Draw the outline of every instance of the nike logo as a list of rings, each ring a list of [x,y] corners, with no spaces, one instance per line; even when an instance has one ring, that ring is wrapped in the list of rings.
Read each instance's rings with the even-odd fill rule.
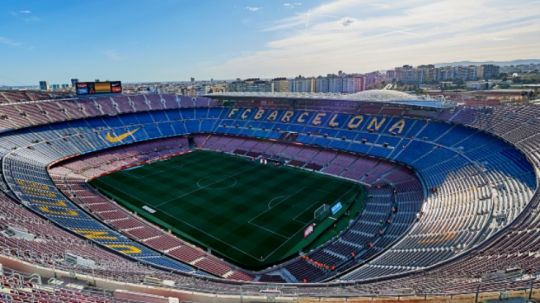
[[[108,142],[112,143],[116,143],[121,142],[138,131],[141,128],[136,128],[136,129],[129,131],[125,133],[121,134],[117,136],[113,136],[110,132],[107,133],[105,138]]]

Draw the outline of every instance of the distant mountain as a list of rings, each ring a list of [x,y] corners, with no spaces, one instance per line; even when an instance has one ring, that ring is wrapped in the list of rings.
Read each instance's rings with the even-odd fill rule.
[[[462,65],[466,66],[469,65],[473,65],[492,64],[502,66],[518,65],[525,64],[540,64],[540,59],[517,59],[519,60],[505,61],[462,61],[446,63],[436,63],[435,65],[436,67],[447,66],[455,66]]]

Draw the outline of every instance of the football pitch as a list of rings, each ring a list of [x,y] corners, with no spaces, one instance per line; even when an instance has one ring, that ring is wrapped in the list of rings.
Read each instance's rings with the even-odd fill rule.
[[[113,173],[89,182],[93,186],[125,207],[161,227],[171,231],[187,241],[209,250],[235,264],[250,269],[261,269],[296,255],[321,235],[329,228],[354,205],[362,203],[362,186],[356,183],[286,166],[262,165],[257,162],[237,156],[207,151],[194,151],[177,157]],[[344,208],[334,215],[330,214],[319,220],[312,235],[304,238],[304,230],[315,221],[314,212],[324,204],[331,206],[338,201],[342,202]]]

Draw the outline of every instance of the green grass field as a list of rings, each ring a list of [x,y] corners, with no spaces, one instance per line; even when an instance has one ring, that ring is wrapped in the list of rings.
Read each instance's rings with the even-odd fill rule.
[[[304,239],[303,233],[305,228],[314,221],[314,210],[326,203],[330,206],[341,200],[346,207],[332,218],[324,220],[336,220],[345,215],[350,207],[355,207],[357,213],[362,202],[362,188],[359,184],[294,168],[259,164],[254,161],[231,155],[205,151],[196,151],[166,160],[114,173],[90,182],[93,186],[122,205],[158,225],[199,246],[209,249],[214,253],[244,268],[259,269],[275,264],[297,254],[302,249],[308,246],[323,233],[332,226],[331,222],[320,221],[312,235]],[[151,207],[155,213],[144,210],[143,206]]]

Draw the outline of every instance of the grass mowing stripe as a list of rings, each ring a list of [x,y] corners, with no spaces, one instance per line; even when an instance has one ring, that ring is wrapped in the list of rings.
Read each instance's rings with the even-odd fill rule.
[[[234,178],[237,174],[238,175],[245,173],[250,170],[252,170],[256,167],[248,167],[247,169],[239,171],[232,175],[225,176],[225,177],[216,181],[206,184],[206,182],[200,183],[200,180],[196,183],[198,188],[195,189],[189,192],[184,193],[181,195],[169,200],[164,201],[154,206],[158,208],[162,206],[166,207],[166,204],[177,201],[178,199],[182,199],[184,197],[194,194],[198,191],[207,189],[208,188],[212,185],[216,184],[220,182],[228,180],[232,177]],[[207,179],[203,179],[201,180],[205,180]]]
[[[198,151],[105,176],[90,182],[102,192],[112,197],[122,205],[138,213],[143,217],[198,245],[212,250],[222,257],[242,267],[253,269],[261,269],[282,261],[294,255],[296,248],[306,247],[312,240],[302,238],[304,228],[313,222],[313,211],[324,203],[331,205],[336,201],[350,198],[348,193],[362,191],[361,186],[355,183],[293,168],[264,165],[235,156],[220,153],[204,151]],[[143,206],[152,207],[157,213],[151,214],[143,210]]]

